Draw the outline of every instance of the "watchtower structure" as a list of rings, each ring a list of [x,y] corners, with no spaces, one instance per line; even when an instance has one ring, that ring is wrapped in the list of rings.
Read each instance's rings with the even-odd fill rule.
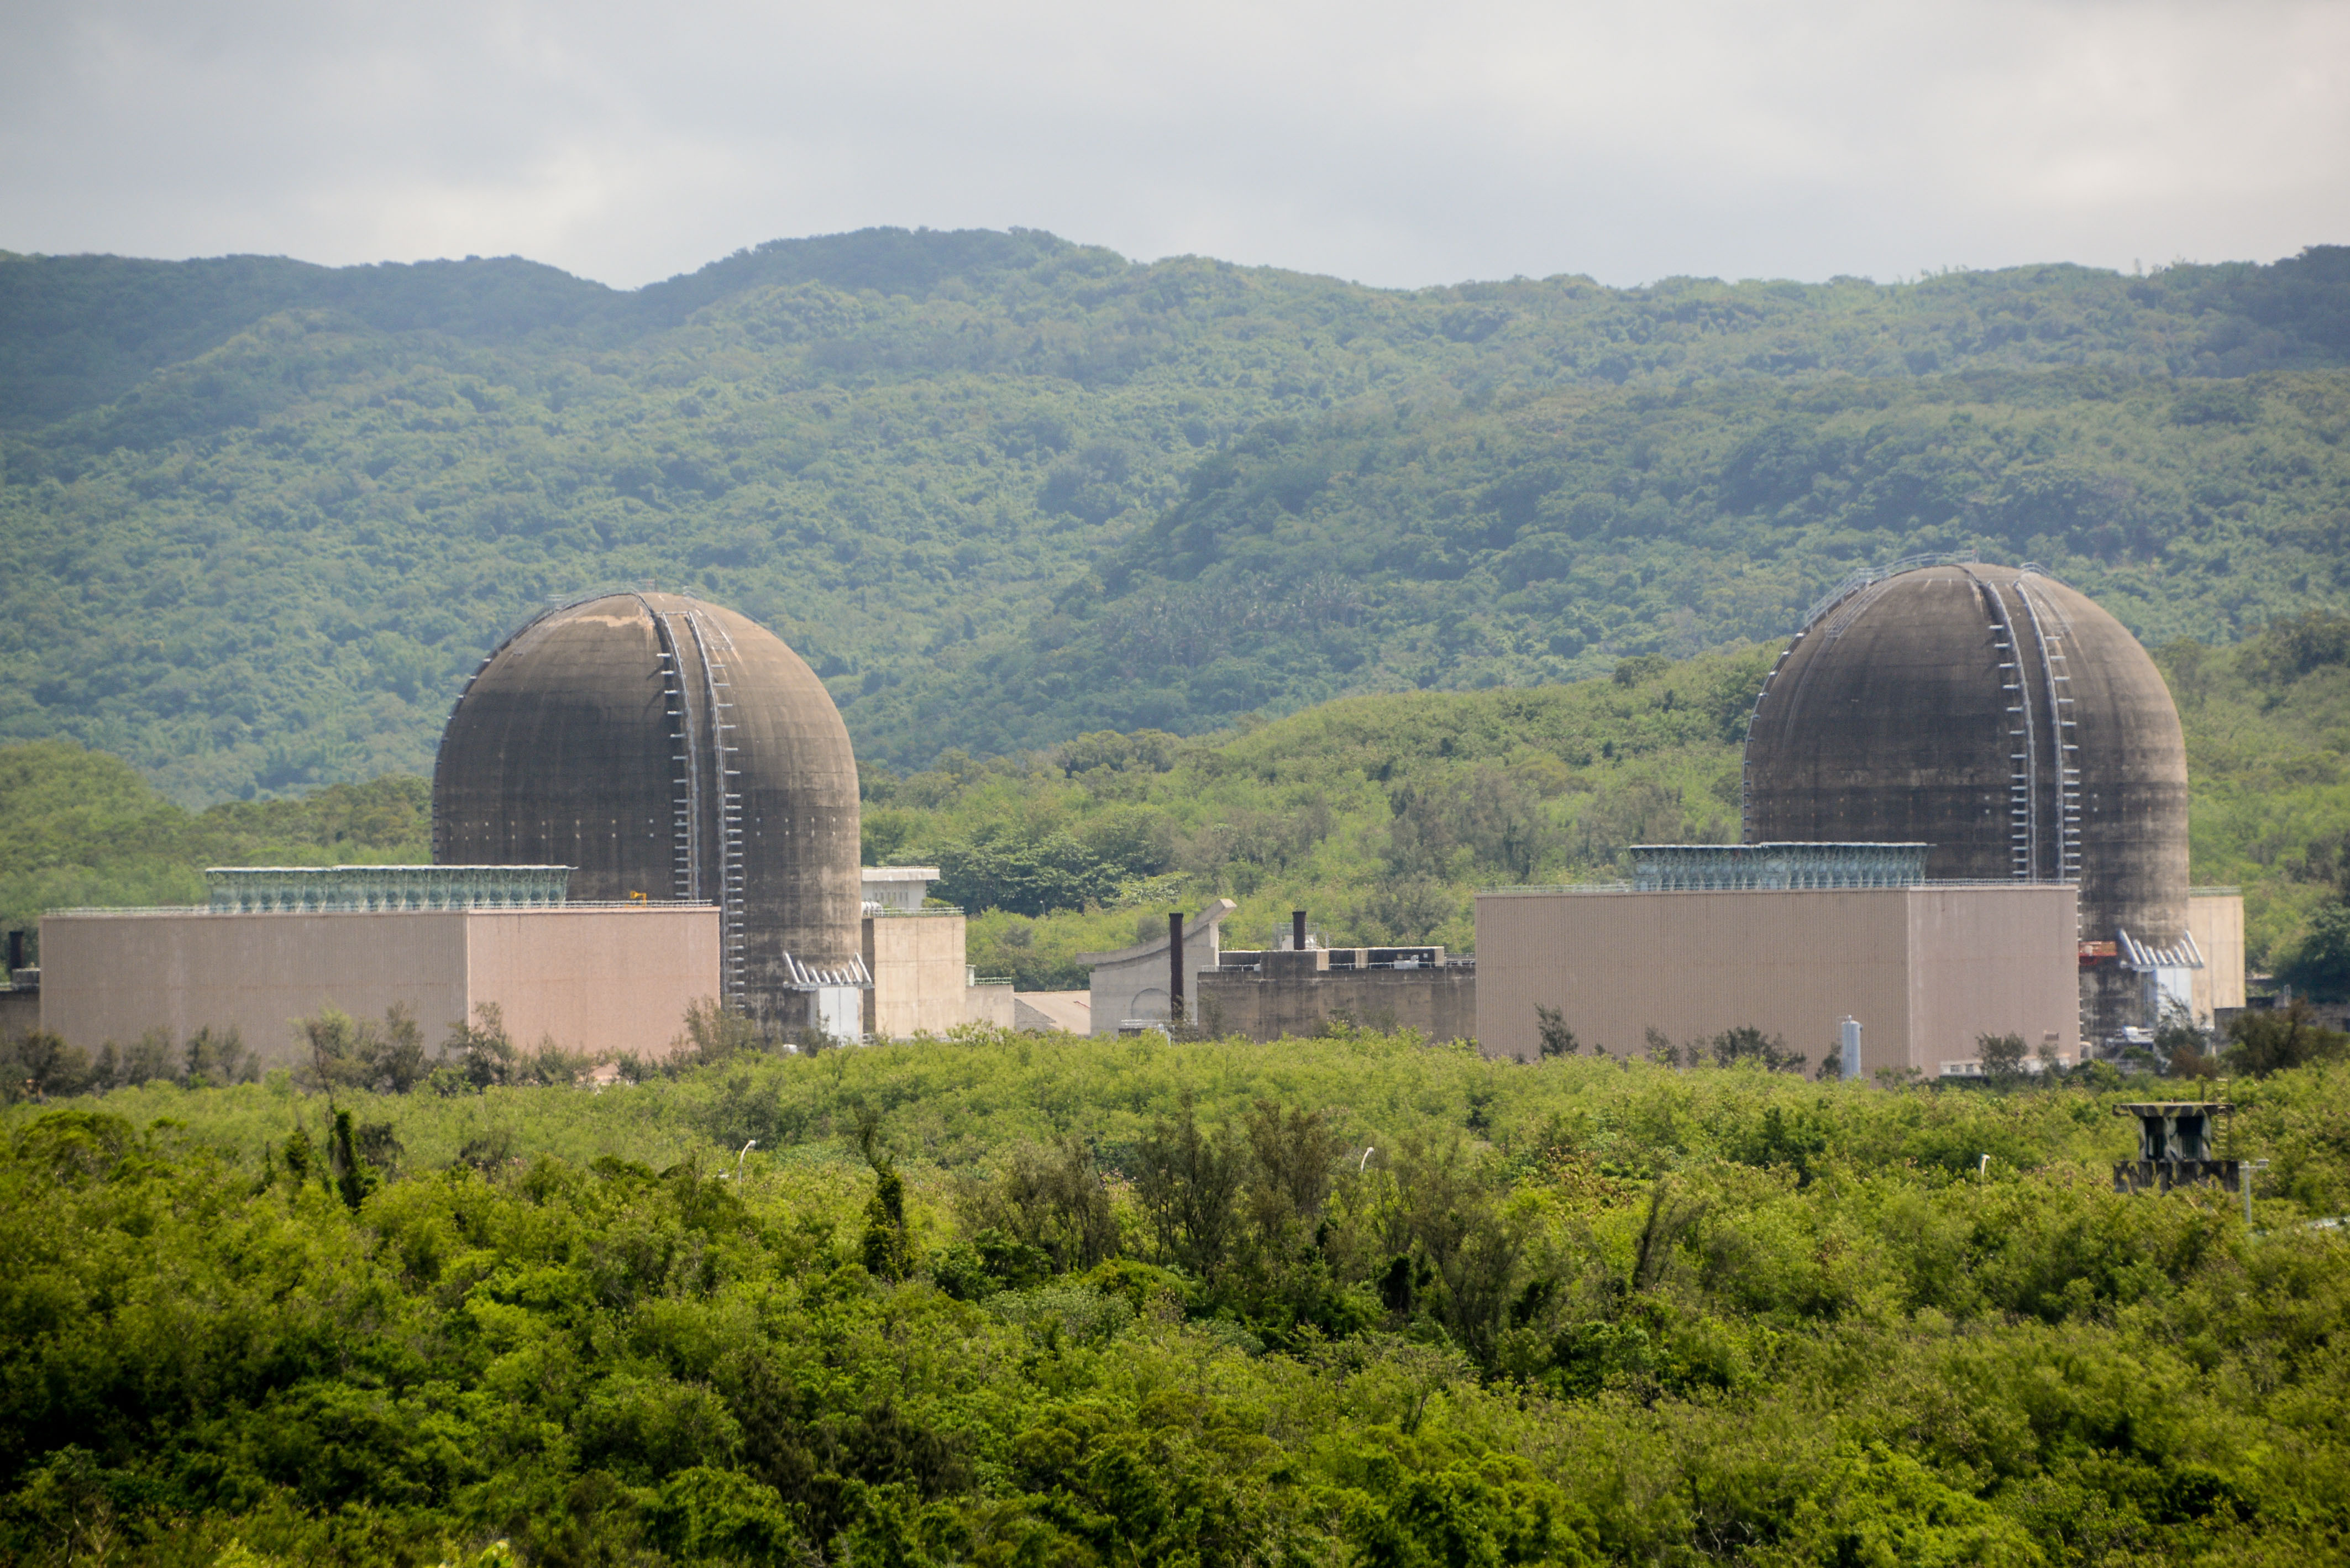
[[[2137,1160],[2119,1162],[2115,1168],[2116,1191],[2168,1190],[2177,1186],[2212,1184],[2232,1192],[2240,1190],[2241,1168],[2238,1160],[2214,1158],[2212,1131],[2215,1117],[2232,1114],[2232,1104],[2221,1102],[2156,1102],[2122,1104],[2114,1107],[2116,1115],[2136,1116],[2140,1123],[2140,1147]]]

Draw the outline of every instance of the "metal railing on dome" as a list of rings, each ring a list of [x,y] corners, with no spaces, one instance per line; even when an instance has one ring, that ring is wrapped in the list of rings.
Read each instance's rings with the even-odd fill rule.
[[[1979,552],[1971,547],[1964,551],[1919,554],[1902,557],[1882,565],[1856,568],[1813,603],[1802,618],[1798,630],[1806,630],[1838,602],[1854,592],[1903,572],[1932,566],[1979,563]],[[2029,565],[2023,570],[2034,571]]]
[[[1856,568],[1813,603],[1800,621],[1798,631],[1805,630],[1848,595],[1900,573],[1937,566],[1981,564],[1979,550],[1973,547],[1962,551],[1915,554],[1882,565]],[[2053,574],[2041,563],[2027,560],[2017,566],[2020,575],[2053,577]]]

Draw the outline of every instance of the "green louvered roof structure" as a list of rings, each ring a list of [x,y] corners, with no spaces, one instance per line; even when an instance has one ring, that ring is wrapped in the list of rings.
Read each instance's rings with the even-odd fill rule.
[[[1638,890],[1846,888],[1912,886],[1923,883],[1929,845],[1919,843],[1764,843],[1739,845],[1632,846],[1633,887]]]
[[[571,867],[561,866],[340,866],[329,867],[214,867],[205,870],[209,909],[214,912],[271,913],[551,908],[566,905]]]

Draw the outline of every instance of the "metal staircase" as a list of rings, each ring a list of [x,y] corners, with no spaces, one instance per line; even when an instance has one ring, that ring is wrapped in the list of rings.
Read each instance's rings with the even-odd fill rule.
[[[721,909],[723,1002],[731,1008],[742,1011],[747,1000],[745,902],[746,884],[743,803],[737,782],[741,776],[733,686],[726,658],[735,650],[724,629],[694,608],[673,613],[686,624],[701,667],[709,732],[709,752],[714,825],[717,839],[716,900]]]
[[[727,658],[735,650],[724,628],[694,608],[664,609],[639,597],[655,626],[666,715],[670,721],[674,785],[672,828],[674,896],[683,901],[717,903],[721,919],[721,1002],[739,1011],[747,1003],[744,835],[733,690]]]
[[[2047,705],[2049,732],[2054,750],[2053,805],[2057,817],[2055,880],[2075,882],[2080,877],[2082,818],[2078,735],[2069,688],[2071,683],[2061,637],[2051,634],[2031,593],[2019,579],[2016,591],[2032,623],[2040,652]]]
[[[1997,659],[2011,746],[2010,831],[2012,876],[2018,881],[2038,881],[2037,781],[2038,777],[2037,741],[2021,666],[2021,652],[2012,618],[1996,585],[1980,584],[1991,614],[1991,634]]]

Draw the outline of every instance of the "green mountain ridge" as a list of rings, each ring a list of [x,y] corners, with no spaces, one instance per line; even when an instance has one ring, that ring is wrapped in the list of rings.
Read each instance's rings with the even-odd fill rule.
[[[920,769],[947,749],[1001,755],[1100,730],[1201,732],[1352,692],[1530,685],[1603,673],[1628,653],[1689,654],[1784,636],[1813,596],[1856,565],[1933,548],[2041,560],[2152,640],[2235,641],[2281,616],[2342,607],[2350,488],[2350,248],[2319,246],[2275,265],[2178,266],[2140,279],[2064,265],[1949,275],[1904,285],[1668,282],[1624,291],[1566,276],[1401,292],[1188,257],[1144,265],[1038,233],[879,231],[769,244],[629,294],[514,258],[338,270],[254,256],[187,263],[0,254],[0,738],[66,737],[124,756],[185,805],[424,770],[459,680],[505,631],[552,597],[646,578],[728,603],[775,628],[826,676],[862,754]]]

